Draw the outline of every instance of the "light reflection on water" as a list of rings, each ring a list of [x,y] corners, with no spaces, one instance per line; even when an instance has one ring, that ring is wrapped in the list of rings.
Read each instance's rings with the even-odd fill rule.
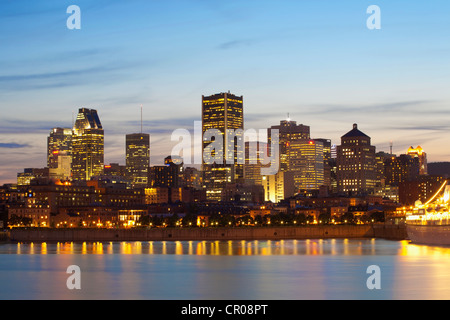
[[[450,248],[417,245],[404,241],[389,241],[377,239],[321,239],[313,240],[204,241],[190,241],[50,243],[12,243],[0,244],[0,299],[229,299],[236,300],[279,299],[286,300],[309,299],[450,299]],[[66,289],[67,267],[73,264],[80,266],[82,278],[82,290],[75,291]],[[382,290],[369,290],[366,285],[367,267],[374,264],[381,267]]]
[[[389,255],[412,256],[450,256],[450,247],[444,247],[428,246],[412,244],[408,241],[390,241],[371,239],[318,239],[316,240],[289,240],[217,241],[159,241],[87,242],[77,243],[71,242],[43,243],[13,243],[0,245],[0,254],[129,254],[172,255],[210,255],[247,256],[260,255],[264,256],[277,255],[337,255],[341,256],[354,255]]]

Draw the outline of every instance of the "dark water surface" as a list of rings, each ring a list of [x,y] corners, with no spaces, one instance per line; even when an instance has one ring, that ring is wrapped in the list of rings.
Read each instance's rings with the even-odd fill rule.
[[[205,241],[70,243],[0,243],[0,299],[112,299],[189,300],[193,299],[210,300],[222,299],[241,300],[356,299],[450,299],[450,248],[415,245],[405,241],[391,241],[375,239],[329,239],[325,240],[245,241]],[[70,265],[79,265],[81,290],[69,290],[66,283],[71,274],[66,273]],[[366,270],[373,265],[379,266],[381,290],[367,288],[367,280],[371,275]]]

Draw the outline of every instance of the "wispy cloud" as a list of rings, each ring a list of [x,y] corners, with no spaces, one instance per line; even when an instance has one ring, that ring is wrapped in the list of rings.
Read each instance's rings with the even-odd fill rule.
[[[27,144],[10,143],[9,143],[0,143],[0,148],[6,148],[10,149],[25,148],[30,146]]]
[[[223,43],[218,46],[218,49],[225,50],[240,48],[244,46],[249,46],[255,43],[255,40],[247,39],[237,39],[239,40],[234,40]]]

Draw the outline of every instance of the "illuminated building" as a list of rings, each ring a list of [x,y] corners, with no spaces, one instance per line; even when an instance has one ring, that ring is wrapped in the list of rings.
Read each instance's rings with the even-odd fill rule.
[[[295,192],[294,181],[294,172],[288,171],[279,171],[277,174],[264,176],[262,178],[262,184],[264,188],[264,201],[270,201],[273,203],[277,203],[286,198],[293,196]]]
[[[289,158],[289,149],[291,144],[296,141],[301,140],[305,140],[310,139],[310,127],[302,124],[297,125],[296,121],[288,119],[286,120],[280,121],[280,125],[272,126],[268,131],[269,142],[271,138],[271,130],[278,130],[278,134],[279,144],[279,165],[280,171],[285,171],[289,170],[290,161]]]
[[[202,153],[203,157],[202,170],[204,174],[204,182],[209,200],[221,201],[221,192],[227,183],[233,183],[238,179],[243,178],[244,151],[243,136],[244,123],[243,112],[243,96],[238,97],[229,92],[206,96],[202,96],[202,130],[203,144]],[[213,151],[208,149],[209,145],[216,141],[211,139],[205,133],[209,130],[217,130],[221,136],[214,139],[221,139],[221,146]],[[220,157],[219,161],[209,162],[205,162],[205,151],[213,157]],[[233,137],[227,134],[228,131],[234,132]]]
[[[200,172],[196,167],[186,167],[185,169],[184,167],[183,180],[183,186],[190,188],[199,189],[203,188],[202,187],[202,180],[203,182],[201,170]]]
[[[104,168],[104,174],[110,176],[114,176],[121,177],[125,178],[127,175],[126,167],[125,165],[121,165],[117,163],[110,163],[109,165],[105,165]]]
[[[57,167],[49,168],[49,177],[54,180],[70,180],[72,177],[71,172],[72,174],[72,156],[70,155],[65,151],[60,151],[59,153],[58,151],[57,163]]]
[[[324,185],[324,160],[323,143],[319,141],[302,139],[300,140],[291,141],[289,149],[289,171],[294,172],[294,185],[297,192],[300,190],[317,190]]]
[[[233,184],[227,184],[222,194],[222,201],[232,201],[254,203],[262,203],[265,201],[264,196],[264,189],[262,185],[248,184],[244,184],[237,183]]]
[[[158,204],[169,203],[170,191],[171,190],[167,187],[153,187],[149,188],[145,188],[145,203],[148,204]]]
[[[420,168],[420,172],[419,170],[420,175],[425,175],[428,173],[427,164],[427,156],[425,152],[423,150],[421,146],[416,147],[418,148],[413,148],[412,146],[408,149],[407,154],[412,156],[413,157],[417,157],[419,160]]]
[[[267,144],[260,142],[257,146],[256,154],[253,152],[251,152],[250,142],[245,142],[245,154],[244,175],[244,179],[245,183],[251,184],[262,185],[262,178],[261,169],[266,166],[269,166],[269,164],[265,165],[262,164],[263,162],[262,158],[265,154],[261,148],[268,148]]]
[[[401,155],[397,157],[390,157],[385,160],[384,165],[384,169],[385,185],[391,185],[398,186],[401,182],[414,180],[418,178],[420,166],[418,157],[412,157],[409,155]]]
[[[13,217],[20,218],[25,218],[29,219],[31,227],[50,227],[50,221],[51,217],[50,210],[49,206],[45,204],[30,204],[17,204],[11,205],[8,209],[8,218],[10,222],[10,226],[13,226],[10,221],[18,221]]]
[[[375,157],[376,161],[376,182],[377,186],[384,186],[385,184],[385,161],[390,158],[395,157],[395,155],[381,151],[376,153]]]
[[[56,169],[61,166],[59,156],[65,156],[72,157],[72,129],[68,128],[53,128],[50,133],[47,139],[47,165],[49,169]]]
[[[164,159],[164,165],[160,166],[152,166],[150,169],[150,180],[149,187],[158,187],[177,188],[181,186],[182,184],[183,170],[183,166],[181,157],[177,157],[175,160],[172,156],[169,156]]]
[[[103,172],[104,158],[104,132],[96,110],[93,109],[81,108],[78,113],[76,121],[73,128],[72,143],[72,150],[73,154],[72,161],[72,170],[73,180],[78,180],[85,181],[89,180],[94,176],[101,175]]]
[[[407,206],[415,205],[416,200],[419,200],[423,203],[427,202],[436,192],[442,184],[446,179],[445,177],[441,176],[423,175],[419,175],[418,179],[407,181],[401,182],[399,185],[399,202],[403,205],[409,205]]]
[[[337,169],[337,180],[338,192],[344,193],[363,194],[369,194],[373,192],[376,182],[376,173],[375,146],[371,146],[371,138],[359,130],[357,124],[353,124],[353,129],[341,137],[341,145],[337,146],[337,157],[336,161]]]
[[[150,150],[150,138],[149,134],[139,133],[134,134],[130,134],[126,135],[126,166],[127,178],[131,183],[133,187],[147,187],[149,182]]]
[[[49,168],[25,168],[23,172],[17,174],[17,183],[19,186],[24,185],[31,185],[33,180],[47,179],[49,176]]]
[[[330,191],[332,183],[331,180],[332,163],[331,160],[331,140],[329,139],[323,139],[319,138],[321,139],[314,139],[314,141],[323,143],[323,148],[324,176],[324,181],[323,185],[327,186]]]

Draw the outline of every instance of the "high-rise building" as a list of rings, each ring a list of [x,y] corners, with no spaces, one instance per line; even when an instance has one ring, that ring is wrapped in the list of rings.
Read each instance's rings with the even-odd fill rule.
[[[58,168],[58,159],[60,155],[63,155],[71,157],[72,155],[72,129],[68,128],[53,128],[50,132],[47,141],[47,167],[51,169],[54,168]]]
[[[131,183],[133,187],[138,188],[143,188],[147,187],[149,182],[150,152],[150,138],[149,134],[141,133],[137,133],[133,134],[126,134],[126,166],[127,178]]]
[[[267,144],[259,141],[259,144],[252,146],[250,142],[246,141],[245,144],[245,156],[244,173],[244,177],[245,183],[250,184],[262,185],[262,169],[269,166],[269,164],[264,164],[264,157],[268,151],[263,150],[268,148]]]
[[[291,144],[296,141],[301,140],[305,140],[310,139],[310,127],[302,124],[297,125],[297,122],[289,119],[280,121],[280,125],[276,125],[269,128],[268,135],[269,141],[272,139],[271,134],[273,130],[278,130],[279,150],[279,171],[285,171],[289,170],[289,166],[290,162],[289,157],[289,149]]]
[[[416,147],[418,148],[413,148],[412,146],[408,149],[407,154],[413,157],[417,157],[419,160],[420,168],[420,172],[419,170],[420,175],[425,175],[428,173],[427,164],[427,156],[425,152],[423,150],[421,146]]]
[[[300,140],[291,141],[289,148],[289,171],[294,172],[294,185],[297,192],[300,190],[317,190],[324,185],[324,158],[323,143],[319,141],[302,139]]]
[[[332,140],[328,139],[318,138],[320,139],[314,139],[314,141],[321,142],[323,145],[323,151],[324,171],[324,181],[323,185],[328,187],[329,190],[331,190],[331,171],[332,169],[331,164],[332,166],[331,159],[331,141]]]
[[[385,160],[384,165],[384,171],[385,183],[386,185],[397,186],[402,182],[415,180],[419,177],[420,165],[418,157],[413,157],[409,155],[403,154],[397,157],[393,156]]]
[[[74,180],[83,181],[91,180],[91,177],[100,175],[103,173],[104,165],[104,131],[96,110],[84,108],[80,108],[73,128],[72,141],[72,150],[73,154],[72,159],[72,174]]]
[[[244,127],[243,106],[243,98],[229,93],[221,93],[209,96],[202,96],[202,130],[203,144],[202,153],[203,157],[202,170],[204,174],[204,184],[206,188],[207,196],[208,200],[221,200],[221,193],[224,189],[227,183],[233,183],[238,179],[243,178],[244,155],[243,132]],[[205,161],[205,151],[207,157],[210,161]]]
[[[337,178],[338,192],[344,193],[363,194],[369,194],[373,192],[376,184],[376,173],[375,146],[371,146],[371,138],[359,130],[357,124],[353,124],[353,129],[341,137],[341,145],[337,146],[337,157],[336,161],[337,169]]]

